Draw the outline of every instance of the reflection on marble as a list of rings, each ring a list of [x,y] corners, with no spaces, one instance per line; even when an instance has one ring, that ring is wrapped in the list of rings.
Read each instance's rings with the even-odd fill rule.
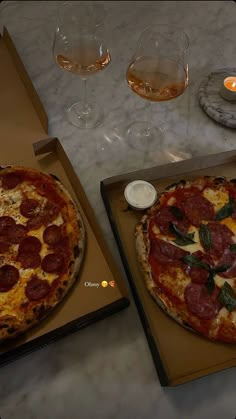
[[[235,148],[235,131],[218,124],[208,117],[199,105],[197,94],[202,79],[208,74],[218,68],[235,66],[235,27],[236,5],[233,1],[108,1],[108,28],[112,61],[108,68],[89,79],[88,84],[90,97],[96,100],[105,110],[105,122],[95,130],[81,131],[66,122],[64,108],[82,95],[82,82],[79,78],[56,67],[52,55],[52,43],[58,6],[60,2],[44,1],[3,1],[0,5],[0,28],[6,24],[48,114],[50,135],[59,137],[84,187],[116,261],[125,278],[123,269],[104,209],[99,190],[100,180],[109,176],[165,162],[170,157],[164,153],[140,153],[128,147],[125,134],[125,125],[131,121],[147,119],[159,125],[164,131],[166,144],[176,159],[190,155],[197,156]],[[161,388],[135,306],[133,301],[130,308],[1,369],[0,382],[0,416],[4,419],[61,419],[73,417],[82,419],[143,418],[193,419],[224,418],[233,419],[236,415],[235,392],[235,369],[227,370],[175,388]],[[190,41],[189,55],[190,83],[185,93],[174,101],[150,104],[136,95],[128,88],[125,78],[126,69],[141,31],[150,24],[159,22],[180,25],[188,34]]]

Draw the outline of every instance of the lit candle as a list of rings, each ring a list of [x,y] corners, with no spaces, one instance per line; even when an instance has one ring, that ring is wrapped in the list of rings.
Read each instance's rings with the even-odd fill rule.
[[[224,81],[224,83],[225,87],[231,91],[236,92],[236,77],[227,77]]]
[[[236,77],[233,76],[225,78],[222,86],[220,90],[220,93],[223,98],[229,101],[236,101]]]

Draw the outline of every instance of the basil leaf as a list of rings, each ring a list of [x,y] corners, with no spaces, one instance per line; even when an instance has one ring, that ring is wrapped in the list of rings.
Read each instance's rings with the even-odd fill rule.
[[[181,237],[177,238],[174,240],[172,241],[175,243],[180,246],[184,246],[194,243],[192,240],[193,239],[183,238],[179,238]]]
[[[194,235],[194,231],[193,233],[188,233],[186,234],[184,233],[180,230],[178,228],[174,223],[170,222],[170,226],[172,231],[178,236],[184,239],[187,238],[185,239],[193,239]],[[196,243],[193,240],[192,241],[192,243]]]
[[[186,255],[185,257],[184,255],[183,261],[192,266],[193,266],[205,269],[209,271],[210,271],[210,268],[208,264],[204,262],[203,262],[195,256],[191,255]]]
[[[177,235],[177,238],[173,241],[177,244],[184,246],[190,244],[195,243],[194,239],[193,241],[194,233],[185,234],[180,230],[178,229],[174,223],[170,222],[170,228],[173,232],[173,233]]]
[[[211,249],[212,245],[211,234],[209,229],[207,225],[205,224],[201,224],[199,230],[199,236],[200,240],[203,245],[203,246],[208,252]]]
[[[231,215],[234,211],[235,207],[235,203],[232,197],[229,197],[229,201],[216,213],[215,220],[218,221],[222,220],[222,219],[226,218]]]
[[[178,207],[174,206],[170,206],[169,208],[172,213],[177,219],[181,220],[183,219],[183,215],[181,211]]]
[[[230,251],[234,253],[236,253],[236,244],[231,244],[230,247]]]
[[[228,309],[229,312],[233,311],[236,307],[236,296],[233,289],[228,282],[225,282],[218,296],[218,299],[220,303]]]
[[[214,290],[215,287],[214,274],[212,271],[210,271],[206,284],[205,284],[209,294],[212,294]]]
[[[212,271],[214,274],[227,271],[231,266],[232,265],[227,264],[223,264],[225,265],[221,265],[217,267],[217,266],[213,269],[212,270]]]

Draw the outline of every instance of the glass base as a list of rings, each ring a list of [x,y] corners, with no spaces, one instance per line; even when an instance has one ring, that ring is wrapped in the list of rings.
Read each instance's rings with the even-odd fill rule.
[[[146,163],[151,167],[151,161],[155,165],[181,161],[186,159],[190,159],[192,155],[188,150],[182,150],[175,146],[170,146],[165,144],[165,140],[163,132],[161,128],[155,126],[148,122],[140,121],[139,122],[135,122],[129,125],[126,134],[126,142],[129,147],[136,150],[137,152],[142,153],[143,157]]]
[[[164,138],[162,130],[159,128],[150,124],[149,122],[139,121],[140,122],[135,122],[129,125],[127,131],[127,141],[129,146],[139,151],[146,152],[161,150],[163,145],[163,140]]]
[[[103,120],[103,113],[101,109],[96,103],[92,102],[87,103],[85,106],[83,102],[76,102],[67,109],[67,115],[70,122],[71,123],[75,126],[79,128],[84,129],[94,128],[101,124]]]

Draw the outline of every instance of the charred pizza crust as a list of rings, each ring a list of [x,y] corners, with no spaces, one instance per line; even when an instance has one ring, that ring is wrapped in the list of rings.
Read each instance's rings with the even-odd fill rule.
[[[146,287],[152,297],[161,309],[182,326],[193,332],[199,333],[212,340],[217,340],[229,343],[236,343],[236,310],[230,312],[223,306],[214,319],[208,320],[204,320],[189,312],[184,297],[177,301],[172,297],[170,289],[175,286],[179,287],[180,296],[184,296],[184,290],[192,280],[185,274],[181,276],[181,269],[177,268],[168,267],[168,280],[170,280],[170,286],[166,293],[165,287],[161,287],[155,282],[152,268],[149,261],[150,251],[150,238],[149,231],[151,218],[162,208],[163,202],[171,193],[180,189],[195,187],[201,190],[205,187],[218,191],[227,186],[236,190],[235,179],[228,180],[224,177],[204,176],[180,181],[167,187],[160,195],[158,201],[147,212],[136,226],[135,233],[136,251],[139,264]],[[161,240],[168,240],[168,236],[160,234]],[[236,274],[233,287],[236,292]]]
[[[1,266],[4,262],[3,258],[10,258],[10,263],[19,270],[19,279],[12,289],[7,292],[0,292],[0,341],[2,342],[9,338],[15,337],[21,334],[30,328],[40,323],[57,305],[66,295],[78,277],[83,260],[86,244],[86,236],[85,227],[80,213],[76,205],[65,186],[56,178],[45,173],[40,172],[34,169],[15,166],[8,166],[0,170],[0,187],[5,183],[4,179],[13,176],[9,183],[13,182],[7,190],[7,198],[8,202],[12,194],[12,208],[9,207],[4,211],[0,204],[1,216],[5,215],[10,216],[16,220],[19,213],[22,198],[15,199],[14,196],[21,195],[21,197],[26,195],[31,198],[32,188],[34,194],[41,193],[43,189],[42,185],[45,185],[45,194],[43,198],[47,206],[47,187],[50,192],[50,202],[60,201],[60,212],[54,220],[51,212],[48,220],[46,219],[42,226],[32,230],[28,228],[27,237],[31,236],[39,238],[43,243],[43,233],[46,229],[48,225],[53,225],[60,218],[60,228],[63,229],[63,235],[56,251],[64,254],[64,262],[63,269],[53,273],[43,272],[42,266],[32,269],[23,269],[16,256],[19,249],[20,244],[15,244],[10,247],[14,248],[11,254],[6,256],[0,256]],[[36,276],[42,280],[44,285],[47,280],[48,285],[44,288],[50,287],[46,295],[41,298],[33,298],[29,300],[26,295],[26,288],[29,281]],[[44,243],[44,253],[41,260],[56,250],[53,247]],[[14,187],[14,176],[22,175],[22,183],[18,184]],[[22,224],[27,224],[27,218],[23,220]],[[1,199],[4,195],[4,187],[3,189]],[[41,291],[36,289],[36,293]],[[14,202],[18,199],[19,202]]]

